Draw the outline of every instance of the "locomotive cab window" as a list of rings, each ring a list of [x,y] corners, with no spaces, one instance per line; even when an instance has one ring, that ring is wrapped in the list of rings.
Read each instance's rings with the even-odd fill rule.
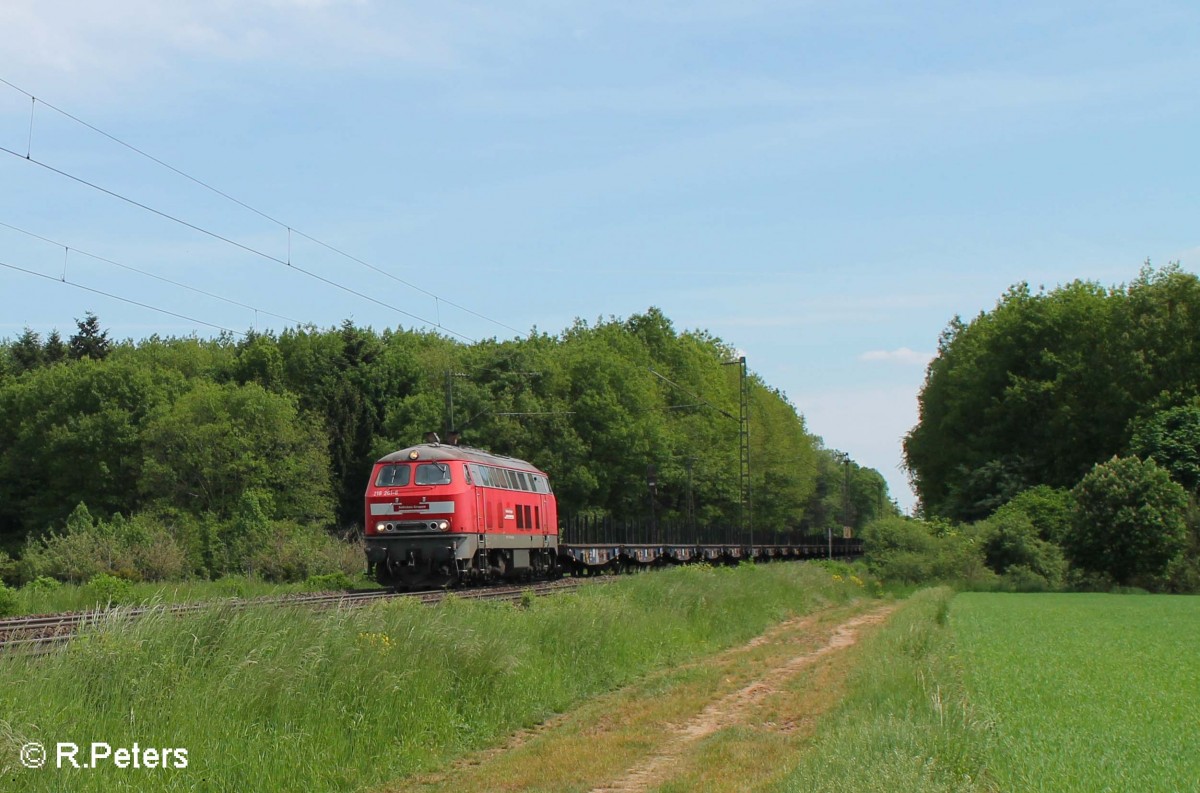
[[[450,471],[450,466],[445,463],[424,463],[417,466],[415,478],[415,484],[420,485],[439,485],[450,484],[451,480]]]
[[[380,468],[375,484],[378,487],[399,487],[408,485],[410,474],[410,466],[406,464],[400,465],[386,465]]]

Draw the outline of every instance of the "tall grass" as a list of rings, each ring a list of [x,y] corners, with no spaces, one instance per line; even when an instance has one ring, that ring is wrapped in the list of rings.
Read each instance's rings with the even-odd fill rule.
[[[578,699],[619,685],[651,669],[744,641],[779,619],[858,596],[862,589],[835,581],[819,567],[795,563],[731,569],[692,567],[636,577],[549,598],[533,598],[525,607],[451,599],[433,609],[403,599],[362,609],[330,612],[261,608],[235,610],[218,606],[190,615],[153,614],[126,626],[115,619],[47,658],[0,658],[5,694],[0,709],[0,770],[9,788],[23,790],[219,790],[256,791],[358,790],[442,764],[454,756],[565,709]],[[16,755],[25,741],[39,741],[51,748],[59,741],[187,748],[187,769],[22,769]]]
[[[845,662],[853,664],[842,703],[819,725],[816,736],[790,775],[776,788],[780,791],[881,791],[975,791],[992,789],[981,759],[989,731],[972,709],[959,679],[955,645],[947,623],[953,591],[944,587],[919,591],[910,597],[880,630],[851,651]]]
[[[105,575],[101,575],[84,584],[64,584],[48,579],[39,579],[11,591],[10,607],[1,616],[56,613],[67,611],[84,611],[114,605],[141,605],[187,603],[224,598],[247,598],[291,594],[310,591],[314,588],[310,582],[276,583],[243,576],[229,576],[210,581],[200,579],[176,582],[134,582]],[[350,581],[354,586],[373,587],[375,583],[361,576]],[[313,577],[317,580],[328,577]]]

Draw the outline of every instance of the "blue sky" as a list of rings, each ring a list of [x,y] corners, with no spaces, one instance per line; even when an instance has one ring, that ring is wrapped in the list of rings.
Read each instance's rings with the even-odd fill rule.
[[[946,3],[715,1],[593,4],[538,2],[416,4],[365,0],[258,0],[187,2],[8,0],[0,7],[0,77],[284,222],[282,226],[208,192],[43,106],[21,93],[0,84],[0,145],[19,154],[0,154],[0,222],[245,304],[216,301],[0,228],[0,261],[85,285],[232,329],[283,327],[295,319],[328,327],[347,317],[376,328],[414,325],[413,314],[472,338],[565,328],[576,317],[626,316],[657,305],[682,329],[704,327],[746,353],[751,369],[789,395],[814,433],[884,473],[902,504],[913,503],[900,464],[900,439],[916,420],[916,394],[940,330],[953,315],[974,316],[1017,280],[1050,287],[1079,277],[1113,285],[1133,279],[1143,259],[1200,269],[1199,5],[1184,2]],[[0,267],[0,337],[73,326],[90,309],[116,337],[215,332],[210,328]],[[72,182],[23,158],[35,159],[381,299],[387,309]],[[289,225],[420,288],[412,289],[293,234]],[[501,322],[496,324],[446,304],[445,299]]]

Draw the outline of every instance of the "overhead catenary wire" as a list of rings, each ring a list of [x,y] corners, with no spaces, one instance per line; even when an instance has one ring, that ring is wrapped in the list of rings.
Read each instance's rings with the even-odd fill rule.
[[[195,287],[104,257],[76,248],[2,221],[0,221],[0,226],[56,246],[61,247],[65,250],[130,271],[184,289],[248,310],[285,320],[300,325],[305,324],[300,320],[241,302]],[[66,262],[64,257],[64,274],[61,280],[66,281]]]
[[[244,332],[192,317],[149,304],[127,298],[108,292],[60,278],[1,261],[0,266],[13,270],[36,276],[56,283],[60,283],[136,306],[184,320],[241,336],[246,336]]]
[[[30,98],[33,108],[40,104],[191,182],[241,207],[286,230],[288,234],[288,256],[286,261],[267,257],[291,266],[291,235],[296,235],[407,287],[478,318],[521,335],[524,331],[457,303],[408,281],[318,238],[304,232],[283,221],[184,171],[132,144],[38,97],[0,76],[0,82]],[[24,159],[48,167],[31,157],[33,129],[33,116],[31,111],[29,142]],[[263,254],[233,241],[217,237],[254,253]],[[434,327],[443,328],[439,321],[431,322],[425,319],[420,320]],[[453,335],[466,338],[460,334],[447,330]],[[191,225],[195,230],[212,233]],[[10,153],[20,157],[19,153],[4,149]],[[407,316],[416,317],[410,313],[402,311]],[[156,211],[143,206],[147,210]]]
[[[268,260],[276,263],[353,295],[408,317],[428,326],[436,328],[471,343],[477,340],[415,313],[410,312],[334,281],[304,268],[252,247],[236,241],[210,230],[111,190],[33,158],[23,156],[9,148],[0,145],[0,152],[7,153],[69,179],[156,215]]]
[[[648,371],[671,386],[687,394],[701,403],[717,411],[723,415],[735,421],[739,421],[739,419],[728,412],[681,385],[669,379],[652,368],[647,367]]]

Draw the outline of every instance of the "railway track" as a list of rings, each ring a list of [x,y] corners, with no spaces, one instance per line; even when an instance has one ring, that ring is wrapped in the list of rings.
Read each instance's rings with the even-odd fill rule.
[[[299,606],[315,608],[354,608],[396,598],[410,598],[424,604],[435,604],[450,596],[471,600],[492,600],[506,602],[519,602],[528,592],[536,596],[562,593],[578,589],[585,581],[589,583],[610,580],[605,578],[588,578],[541,582],[523,585],[454,590],[435,590],[401,593],[384,590],[373,590],[257,598],[245,600],[235,599],[173,605],[143,606],[0,619],[0,652],[23,651],[37,653],[46,652],[65,643],[81,630],[108,620],[132,621],[149,613],[187,614],[218,606],[238,608],[273,606]]]

